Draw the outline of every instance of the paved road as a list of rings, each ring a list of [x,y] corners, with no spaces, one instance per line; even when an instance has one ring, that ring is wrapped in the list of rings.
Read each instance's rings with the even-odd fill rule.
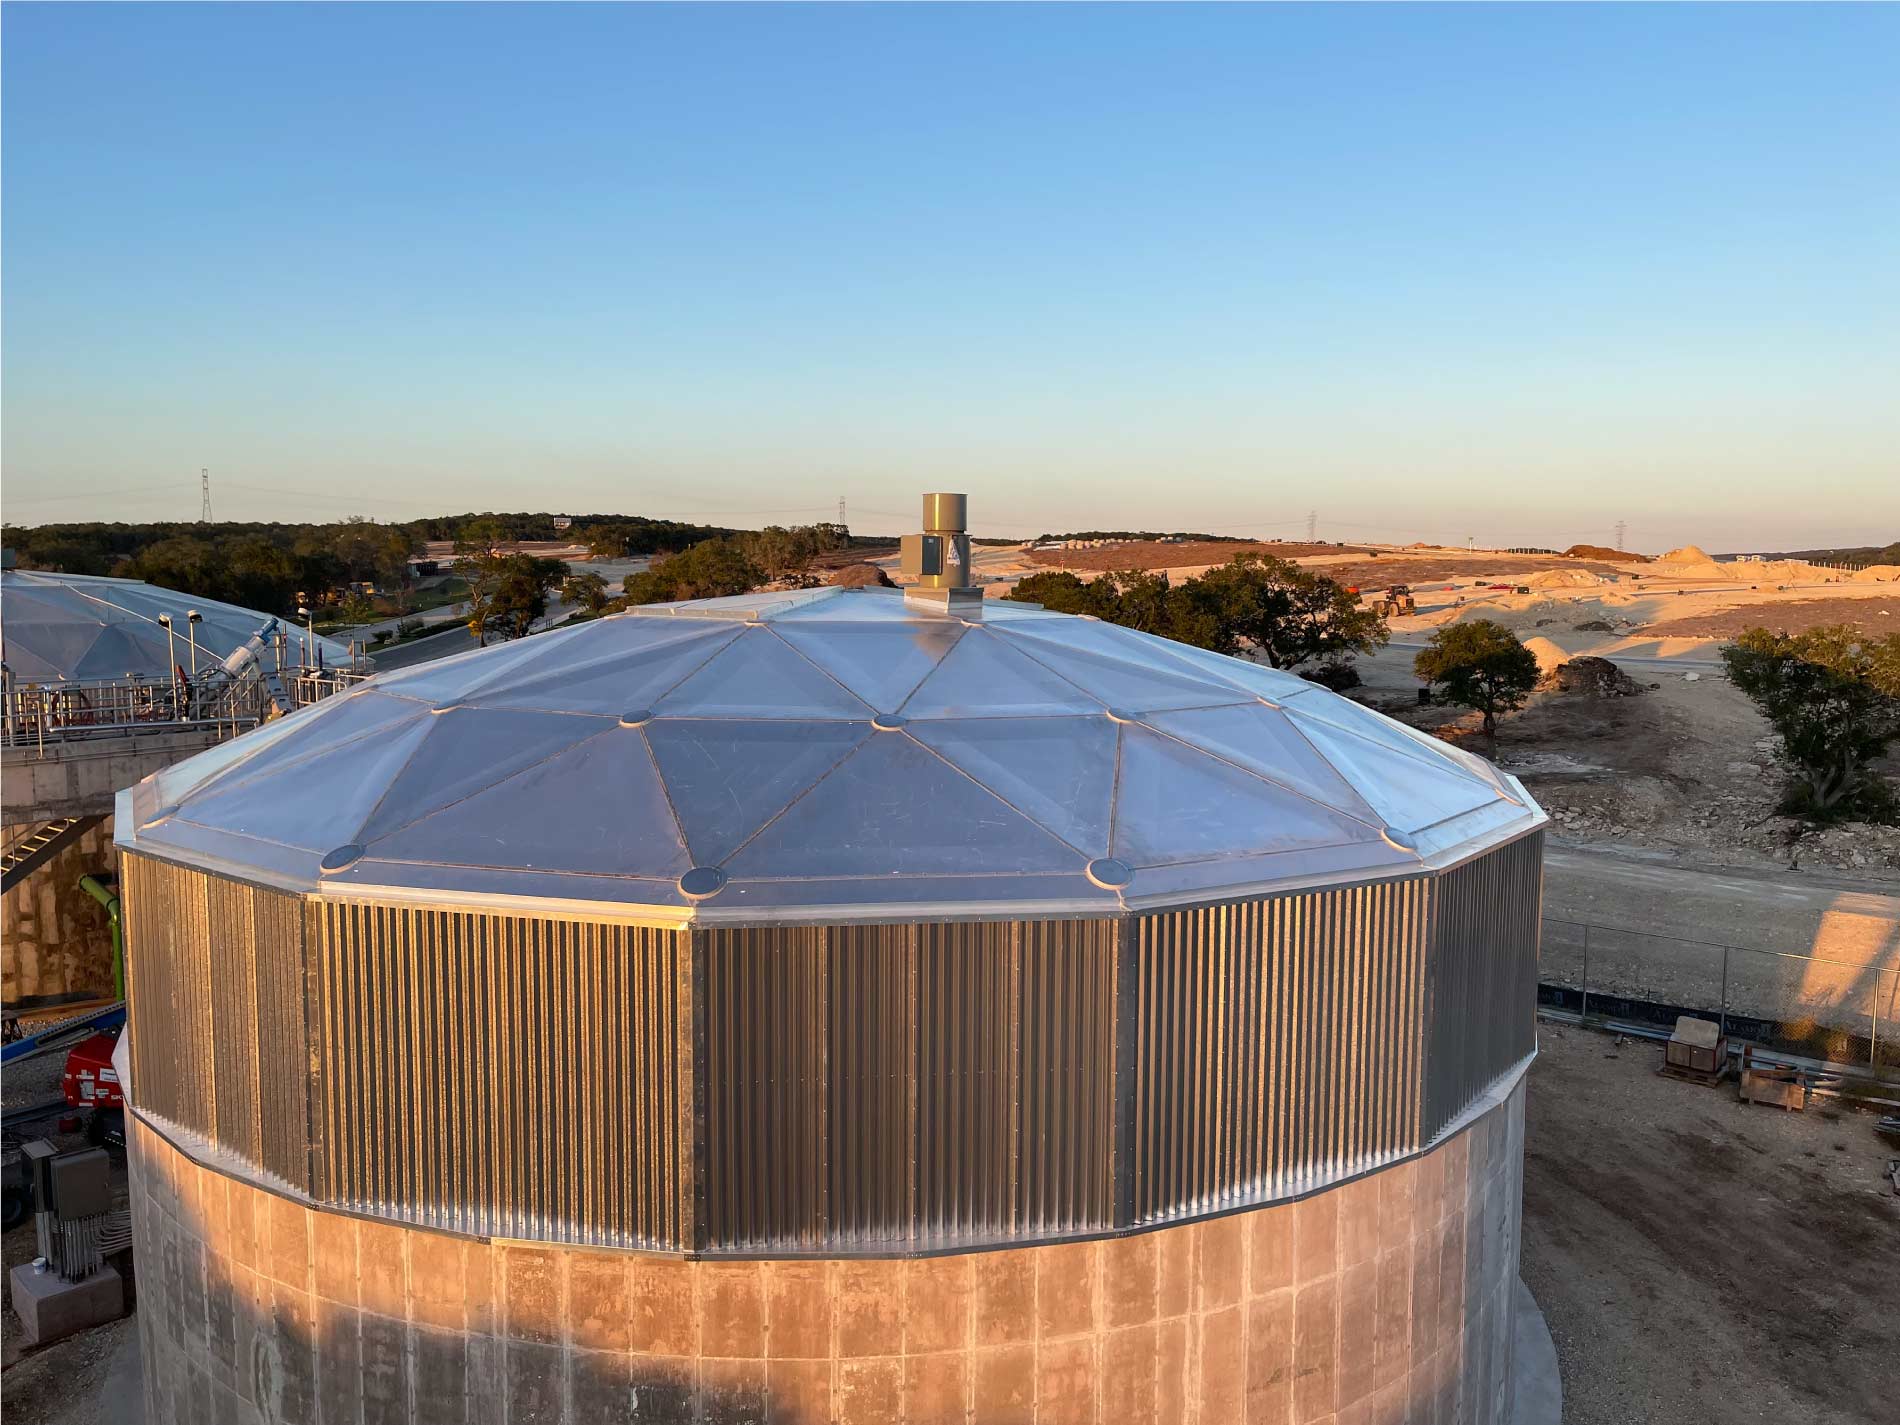
[[[1796,1021],[1811,1018],[1820,1026],[1868,1037],[1877,1015],[1883,1044],[1900,1033],[1900,898],[1876,882],[1812,876],[1797,878],[1740,870],[1698,870],[1669,863],[1658,856],[1553,845],[1547,849],[1542,979],[1575,987],[1585,974],[1585,939],[1577,923],[1590,923],[1587,969],[1591,990],[1717,1010],[1725,995],[1731,1012]],[[1696,941],[1746,948],[1728,954]]]

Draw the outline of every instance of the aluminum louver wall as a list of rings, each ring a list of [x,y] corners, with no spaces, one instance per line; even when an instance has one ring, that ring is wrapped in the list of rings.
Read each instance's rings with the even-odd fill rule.
[[[740,1250],[894,1250],[1100,1230],[1113,1224],[1110,1186],[1117,923],[1111,920],[712,932],[705,934],[708,1247]]]
[[[1446,873],[1125,918],[687,931],[291,897],[131,855],[125,857],[136,1104],[141,1115],[210,1140],[326,1204],[465,1233],[732,1255],[908,1253],[1083,1236],[1172,1222],[1301,1193],[1421,1150],[1531,1051],[1542,837],[1530,836]]]
[[[1364,1170],[1419,1146],[1421,998],[1431,882],[1418,879],[1146,916],[1138,920],[1138,1039],[1132,1209],[1138,1223],[1178,1219],[1302,1191],[1328,1179]]]
[[[408,908],[324,906],[320,975],[324,1168],[318,1195],[353,1209],[476,1234],[675,1249],[690,1245],[690,1052],[679,936],[670,931]]]

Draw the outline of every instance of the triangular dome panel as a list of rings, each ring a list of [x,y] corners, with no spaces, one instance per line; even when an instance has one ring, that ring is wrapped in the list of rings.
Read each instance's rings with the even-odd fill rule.
[[[910,730],[923,743],[1055,835],[1092,858],[1107,855],[1114,794],[1119,727],[1104,715],[1085,717],[996,718],[915,722]]]
[[[959,623],[835,624],[813,630],[788,620],[772,624],[776,633],[876,711],[895,712],[926,677],[938,666],[966,630]]]
[[[744,626],[740,636],[655,704],[653,710],[662,715],[719,718],[869,719],[874,711],[763,625]]]
[[[646,731],[696,865],[717,866],[757,830],[873,734],[868,723],[847,721],[806,724],[767,720],[661,719],[648,724]]]
[[[903,875],[958,875],[1075,872],[1085,858],[901,732],[879,732],[745,846],[726,868],[731,876],[852,878]]]
[[[367,845],[378,858],[450,865],[483,866],[674,879],[691,865],[645,739],[637,729],[616,727]]]
[[[1286,852],[1379,840],[1379,829],[1269,784],[1235,767],[1137,725],[1124,728],[1113,856],[1135,866],[1231,855]]]

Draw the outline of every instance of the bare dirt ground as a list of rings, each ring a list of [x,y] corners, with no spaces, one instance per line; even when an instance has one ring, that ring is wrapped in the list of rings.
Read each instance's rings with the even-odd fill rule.
[[[1101,548],[1028,550],[1028,557],[1037,565],[1083,571],[1172,568],[1221,564],[1245,553],[1260,553],[1287,560],[1346,554],[1369,554],[1373,551],[1364,547],[1286,542],[1196,541],[1177,543],[1157,541],[1133,541]]]
[[[1427,554],[1395,553],[1380,555],[1369,561],[1330,563],[1324,569],[1325,576],[1341,583],[1363,587],[1383,587],[1395,582],[1413,584],[1448,580],[1509,582],[1525,576],[1551,570],[1582,571],[1589,574],[1617,574],[1617,567],[1595,561],[1553,556],[1499,554]]]
[[[1754,604],[1688,617],[1662,620],[1645,626],[1647,633],[1662,637],[1731,638],[1749,628],[1762,625],[1791,634],[1826,625],[1847,624],[1875,633],[1900,632],[1900,592],[1887,596],[1779,600],[1767,608]]]
[[[1708,1419],[1871,1425],[1893,1421],[1900,1392],[1900,1202],[1879,1174],[1891,1150],[1873,1132],[1873,1116],[1821,1107],[1795,1114],[1737,1102],[1732,1084],[1706,1089],[1658,1076],[1662,1046],[1543,1023],[1528,1095],[1522,1273],[1551,1327],[1563,1379],[1565,1425],[1626,1425]]]
[[[1815,832],[1775,813],[1783,782],[1773,731],[1745,697],[1717,671],[1697,671],[1693,680],[1672,668],[1635,666],[1631,674],[1643,692],[1626,698],[1539,691],[1520,712],[1502,718],[1495,748],[1482,739],[1476,713],[1417,702],[1418,680],[1410,673],[1412,650],[1393,648],[1358,663],[1366,684],[1354,696],[1385,713],[1490,757],[1520,778],[1553,819],[1556,835],[1578,845],[1604,844],[1666,852],[1690,865],[1795,871],[1807,868],[1878,877],[1900,868],[1900,828],[1850,823]],[[1890,758],[1885,770],[1900,775],[1900,759]]]

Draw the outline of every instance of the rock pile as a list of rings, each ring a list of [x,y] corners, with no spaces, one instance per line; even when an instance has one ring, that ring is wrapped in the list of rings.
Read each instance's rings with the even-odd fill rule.
[[[1642,686],[1605,658],[1582,656],[1570,659],[1548,673],[1547,682],[1553,690],[1561,693],[1611,697],[1634,696],[1644,691]]]

